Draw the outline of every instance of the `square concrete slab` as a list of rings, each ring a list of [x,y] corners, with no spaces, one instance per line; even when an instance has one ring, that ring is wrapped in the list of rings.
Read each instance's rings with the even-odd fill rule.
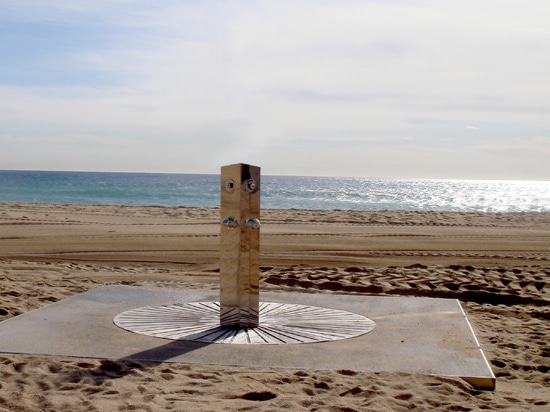
[[[317,343],[266,345],[238,345],[162,339],[129,332],[116,326],[112,319],[120,313],[132,309],[149,306],[219,301],[219,292],[200,290],[132,287],[128,286],[105,286],[63,300],[40,309],[0,322],[0,352],[110,359],[127,359],[160,362],[173,362],[241,366],[328,370],[348,369],[358,371],[396,371],[460,377],[471,383],[475,388],[494,390],[496,380],[459,302],[451,299],[273,292],[260,293],[261,301],[315,306],[343,310],[365,316],[376,323],[375,330],[360,336],[341,340]]]

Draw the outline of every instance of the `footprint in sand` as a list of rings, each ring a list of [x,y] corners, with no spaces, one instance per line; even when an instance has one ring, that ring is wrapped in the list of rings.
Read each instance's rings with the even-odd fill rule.
[[[244,394],[239,397],[242,399],[252,401],[265,401],[273,399],[277,397],[278,396],[274,393],[269,391],[252,391],[254,392],[249,392]]]

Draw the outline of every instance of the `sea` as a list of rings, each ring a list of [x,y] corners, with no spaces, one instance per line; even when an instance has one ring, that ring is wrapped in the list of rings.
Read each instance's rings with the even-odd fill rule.
[[[261,175],[261,208],[275,209],[346,210],[462,211],[469,212],[550,212],[550,181],[509,181],[475,180],[353,178],[335,177],[279,176]],[[212,174],[111,173],[102,172],[30,171],[0,171],[0,201],[81,204],[104,204],[134,206],[155,206],[220,207],[220,176]]]

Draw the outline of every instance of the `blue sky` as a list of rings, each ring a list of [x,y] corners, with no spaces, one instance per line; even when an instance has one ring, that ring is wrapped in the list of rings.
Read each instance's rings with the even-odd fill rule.
[[[243,162],[260,165],[264,174],[388,177],[550,180],[550,3],[546,0],[407,1],[401,0],[188,1],[100,0],[3,0],[0,4],[0,169],[119,171],[218,173],[221,165]]]

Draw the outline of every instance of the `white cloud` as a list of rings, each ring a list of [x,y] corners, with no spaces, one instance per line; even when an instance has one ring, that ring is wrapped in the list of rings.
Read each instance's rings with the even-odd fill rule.
[[[517,136],[543,136],[548,134],[549,61],[546,13],[550,8],[545,1],[516,1],[418,2],[310,1],[179,2],[109,1],[85,2],[54,1],[45,6],[43,2],[22,0],[3,3],[11,23],[49,21],[61,26],[78,21],[82,30],[107,36],[109,42],[86,44],[58,55],[58,81],[64,72],[74,83],[61,86],[52,79],[31,86],[0,81],[0,120],[6,134],[42,140],[42,150],[55,146],[50,137],[71,138],[71,156],[82,161],[69,164],[61,157],[51,164],[37,156],[8,163],[14,168],[32,168],[33,163],[45,168],[72,168],[74,163],[89,169],[171,171],[217,173],[219,165],[236,161],[265,162],[273,173],[450,177],[465,174],[512,178],[519,172],[495,164],[514,155],[513,139]],[[550,167],[537,158],[520,174],[548,178]],[[479,140],[505,149],[486,158],[494,168],[484,166]],[[120,140],[127,149],[122,155],[107,153],[106,143]],[[456,162],[457,153],[478,162]],[[529,139],[526,148],[539,149],[536,139]],[[86,153],[95,152],[94,164]],[[102,75],[109,76],[109,82],[101,83]],[[409,159],[413,152],[422,162]],[[20,159],[7,153],[6,159]]]

